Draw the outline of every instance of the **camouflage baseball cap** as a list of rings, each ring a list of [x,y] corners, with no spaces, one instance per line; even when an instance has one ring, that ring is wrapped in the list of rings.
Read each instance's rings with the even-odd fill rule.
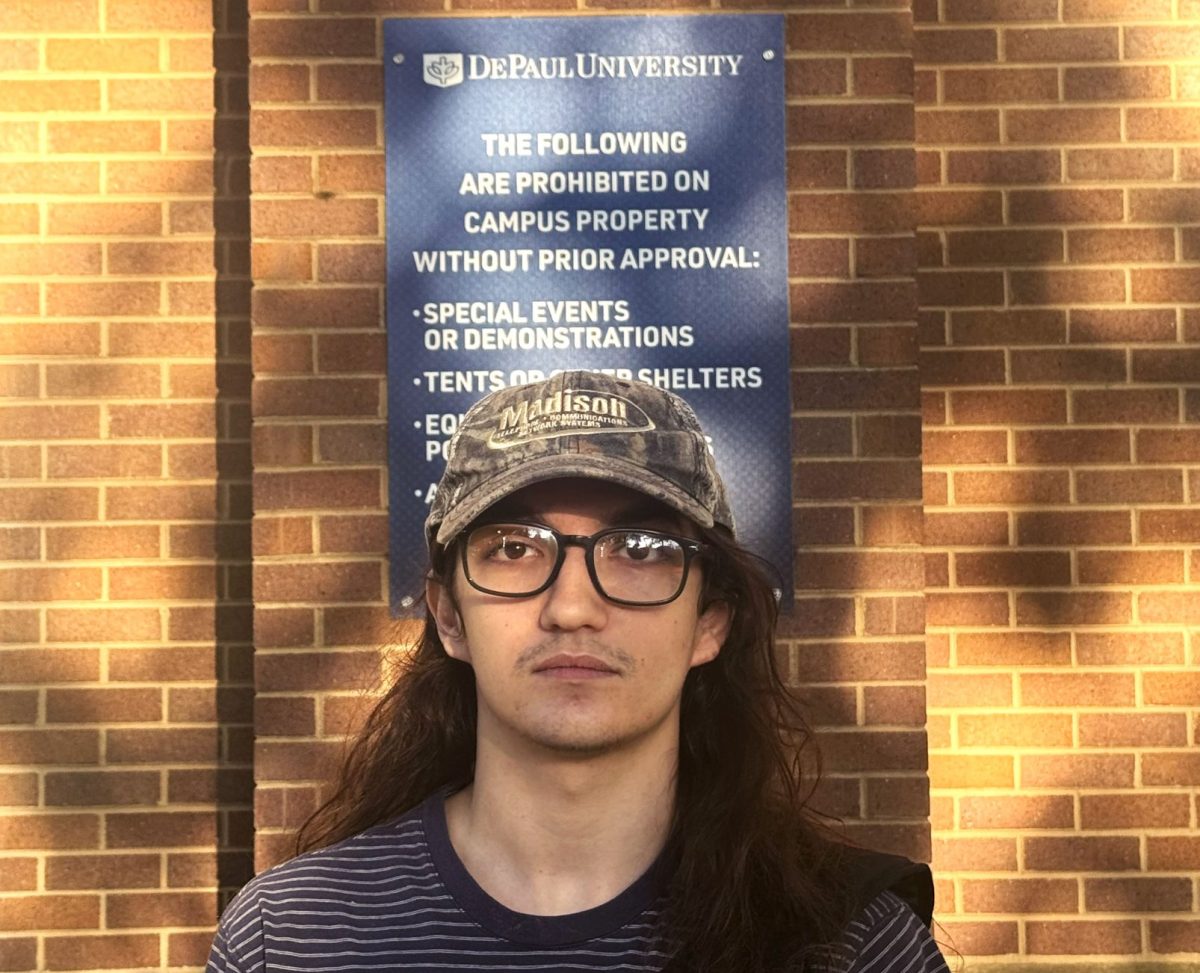
[[[691,407],[675,394],[644,383],[586,371],[566,371],[542,381],[495,391],[476,403],[463,418],[449,444],[447,463],[424,527],[429,544],[445,544],[494,503],[520,489],[542,481],[565,477],[587,477],[619,484],[654,497],[706,528],[717,524],[733,531],[734,523],[728,497],[703,432]]]

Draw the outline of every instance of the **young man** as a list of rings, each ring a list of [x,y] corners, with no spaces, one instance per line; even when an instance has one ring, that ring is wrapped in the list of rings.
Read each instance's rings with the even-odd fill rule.
[[[254,879],[224,913],[208,973],[265,971],[504,970],[870,971],[874,973],[930,973],[947,969],[928,931],[933,887],[926,866],[849,847],[829,838],[805,804],[814,782],[801,772],[799,753],[810,736],[774,666],[775,599],[757,560],[736,545],[727,495],[694,414],[682,399],[650,386],[585,372],[566,372],[541,383],[494,392],[470,410],[457,431],[426,527],[431,558],[424,634],[352,749],[336,793],[301,832],[306,853]]]

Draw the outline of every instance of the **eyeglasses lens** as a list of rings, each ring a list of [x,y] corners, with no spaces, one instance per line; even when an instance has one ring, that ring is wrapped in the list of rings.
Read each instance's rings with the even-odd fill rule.
[[[611,599],[636,604],[650,604],[672,599],[682,586],[686,569],[686,551],[676,539],[653,532],[636,530],[605,531],[591,539],[595,576],[602,594]],[[514,524],[488,524],[475,529],[467,538],[465,560],[468,579],[477,587],[496,594],[515,595],[531,594],[546,585],[558,561],[558,539],[552,531],[532,525]]]

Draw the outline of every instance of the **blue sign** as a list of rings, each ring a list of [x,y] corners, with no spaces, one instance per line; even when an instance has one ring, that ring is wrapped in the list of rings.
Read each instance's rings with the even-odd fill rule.
[[[791,530],[783,18],[780,14],[540,18],[391,19],[385,22],[388,287],[388,408],[392,606],[398,611],[410,606],[423,587],[423,522],[444,463],[444,449],[462,413],[486,392],[577,367],[645,380],[683,395],[701,418],[730,491],[741,540],[776,566],[790,598]]]

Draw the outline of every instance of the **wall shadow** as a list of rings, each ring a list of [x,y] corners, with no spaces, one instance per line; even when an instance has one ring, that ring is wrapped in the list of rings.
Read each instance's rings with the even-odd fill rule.
[[[250,258],[248,42],[248,0],[212,0],[214,85],[213,160],[216,353],[216,480],[218,519],[215,530],[216,603],[214,629],[217,681],[215,718],[219,735],[216,792],[218,822],[217,879],[221,908],[253,874],[253,642],[250,579],[251,553],[250,363]]]

